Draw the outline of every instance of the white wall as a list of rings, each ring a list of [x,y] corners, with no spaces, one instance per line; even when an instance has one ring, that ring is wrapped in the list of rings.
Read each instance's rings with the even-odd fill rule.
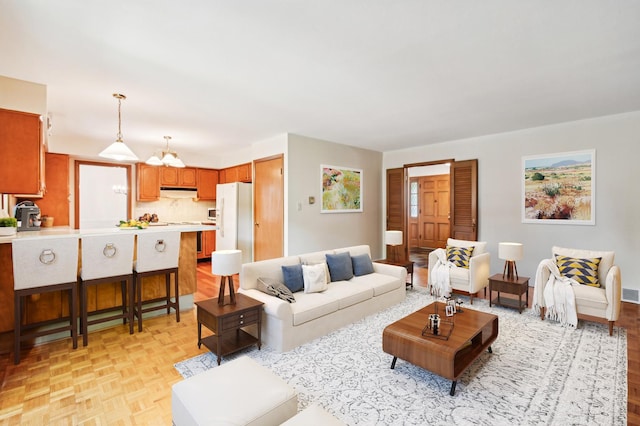
[[[373,259],[378,258],[382,256],[382,237],[380,232],[376,232],[383,218],[380,201],[382,174],[382,153],[297,135],[290,134],[285,168],[288,170],[288,201],[285,206],[288,216],[288,254],[295,254],[361,244],[370,244]],[[363,213],[345,213],[321,214],[321,164],[363,169]],[[315,204],[309,204],[309,196],[315,197]]]
[[[640,223],[638,219],[640,210],[640,199],[637,185],[640,178],[638,163],[640,159],[640,111],[629,113],[462,140],[384,153],[383,169],[400,167],[404,164],[452,158],[456,160],[478,159],[479,215],[479,239],[487,241],[491,257],[492,272],[502,272],[503,262],[496,256],[499,241],[515,241],[524,243],[525,259],[517,263],[519,274],[534,278],[537,265],[541,259],[550,257],[551,245],[600,250],[615,250],[616,262],[621,268],[624,289],[640,289],[640,278],[633,267],[640,256]],[[596,226],[552,224],[521,224],[521,178],[522,156],[584,150],[596,149]],[[386,205],[383,192],[381,206]]]

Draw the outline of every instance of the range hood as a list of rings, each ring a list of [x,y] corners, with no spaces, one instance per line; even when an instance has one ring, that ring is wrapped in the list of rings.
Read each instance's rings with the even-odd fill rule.
[[[188,199],[197,198],[197,188],[189,188],[179,187],[181,188],[173,187],[160,187],[160,198],[183,199]]]

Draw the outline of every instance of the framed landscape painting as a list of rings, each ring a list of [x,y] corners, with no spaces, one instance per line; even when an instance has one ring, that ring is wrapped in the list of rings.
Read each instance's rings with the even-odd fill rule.
[[[363,212],[362,203],[362,170],[345,167],[325,165],[321,165],[321,192],[322,198],[321,213]]]
[[[523,223],[536,223],[590,225],[595,225],[595,150],[580,151],[523,157],[522,162],[522,219]]]

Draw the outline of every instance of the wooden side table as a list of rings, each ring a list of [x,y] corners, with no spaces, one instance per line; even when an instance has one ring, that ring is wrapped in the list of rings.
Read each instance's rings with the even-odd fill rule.
[[[508,278],[502,274],[496,274],[489,277],[489,302],[491,307],[493,303],[499,306],[509,307],[518,309],[520,314],[524,308],[528,307],[529,298],[528,297],[529,277]],[[518,296],[517,302],[514,298],[500,298],[500,292],[516,295]],[[497,298],[492,301],[492,292],[497,291]],[[525,294],[525,302],[522,301],[522,294]]]
[[[196,302],[198,327],[198,349],[203,344],[212,352],[217,355],[217,362],[219,366],[222,357],[255,344],[261,349],[261,332],[262,302],[239,293],[235,297],[236,301],[235,305],[218,305],[218,298],[214,298]],[[257,338],[246,332],[242,328],[257,323]],[[202,338],[202,324],[212,331],[214,335]]]
[[[407,270],[409,281],[405,283],[407,287],[411,287],[413,290],[413,282],[414,262],[410,260],[404,259],[395,260],[386,259],[374,260],[378,263],[389,264],[403,267]]]

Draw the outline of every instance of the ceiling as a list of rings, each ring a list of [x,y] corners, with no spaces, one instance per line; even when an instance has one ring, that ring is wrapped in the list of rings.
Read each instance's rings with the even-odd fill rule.
[[[249,0],[223,1],[209,0],[165,1],[0,0],[0,75],[45,84],[52,123],[50,148],[67,144],[93,144],[96,153],[115,140],[117,129],[117,102],[111,95],[117,92],[128,96],[122,105],[122,131],[125,141],[142,159],[164,145],[163,135],[171,135],[173,148],[179,151],[234,150],[287,132],[380,151],[391,150],[625,112],[640,110],[640,2],[633,0],[516,1],[512,0],[398,1],[364,0]]]

